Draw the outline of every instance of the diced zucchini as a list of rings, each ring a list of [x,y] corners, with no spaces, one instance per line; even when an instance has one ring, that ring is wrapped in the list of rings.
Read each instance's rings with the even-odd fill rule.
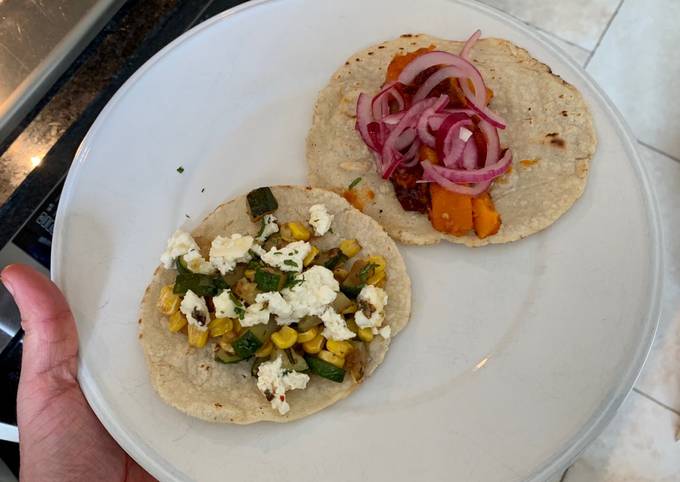
[[[347,261],[348,258],[341,252],[339,248],[333,248],[319,254],[312,263],[314,265],[320,265],[332,270]]]
[[[229,287],[227,283],[221,277],[187,272],[189,273],[178,273],[173,290],[174,293],[184,295],[189,289],[199,296],[216,296],[220,291]]]
[[[297,327],[297,331],[302,332],[307,331],[313,327],[321,324],[322,320],[317,316],[312,315],[308,315],[303,318],[298,322]]]
[[[247,194],[247,201],[251,217],[253,221],[258,221],[263,216],[274,212],[278,207],[278,203],[271,190],[269,187],[261,187],[252,191]]]
[[[277,349],[273,351],[270,357],[271,360],[276,360],[280,356],[282,360],[282,368],[299,372],[303,372],[309,369],[309,367],[304,357],[291,348],[288,348],[284,350]]]
[[[361,290],[365,285],[368,278],[372,275],[376,265],[369,264],[366,260],[357,260],[353,264],[349,273],[341,284],[341,291],[346,294],[350,298],[355,299]]]
[[[267,360],[266,358],[255,358],[251,366],[251,374],[254,378],[258,376],[258,372],[259,366]]]
[[[264,267],[256,269],[254,279],[258,289],[264,292],[282,290],[286,282],[286,275],[277,269],[269,267]]]
[[[281,236],[280,232],[278,233],[274,233],[262,244],[263,250],[268,251],[275,247],[278,249],[280,249],[288,244]]]
[[[339,292],[331,305],[337,313],[342,313],[354,303],[342,292]]]
[[[178,273],[183,274],[192,273],[187,264],[186,261],[183,256],[180,256],[176,258],[176,268],[178,272]]]
[[[222,278],[229,286],[233,286],[240,279],[244,277],[244,273],[248,266],[246,263],[238,263],[233,270],[225,274]]]
[[[235,353],[245,359],[253,356],[258,349],[262,346],[271,335],[271,334],[276,328],[276,324],[271,320],[268,324],[258,324],[248,328],[240,337],[233,341],[232,345]]]
[[[305,358],[309,367],[313,373],[315,373],[320,376],[329,380],[339,383],[343,382],[345,374],[345,370],[325,361],[313,356],[306,356]]]
[[[243,360],[243,358],[236,354],[230,354],[221,348],[215,353],[215,360],[222,363],[226,364],[230,364],[239,362]]]

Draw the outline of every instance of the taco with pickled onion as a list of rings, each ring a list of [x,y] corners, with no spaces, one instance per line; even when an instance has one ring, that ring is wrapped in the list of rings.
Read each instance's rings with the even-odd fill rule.
[[[378,221],[393,238],[408,244],[431,244],[444,240],[474,246],[515,241],[547,228],[568,210],[585,190],[590,162],[597,144],[590,113],[580,93],[525,50],[503,39],[481,38],[478,30],[466,42],[445,40],[425,35],[407,35],[369,47],[351,56],[319,94],[307,143],[308,176],[310,184],[339,192],[354,205]]]

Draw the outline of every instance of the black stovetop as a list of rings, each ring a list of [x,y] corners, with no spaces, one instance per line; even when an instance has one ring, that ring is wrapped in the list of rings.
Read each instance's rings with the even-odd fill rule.
[[[129,0],[104,28],[53,86],[48,93],[7,139],[0,140],[0,167],[12,161],[11,153],[20,145],[35,142],[50,143],[39,167],[31,172],[0,207],[0,251],[25,254],[49,270],[51,233],[62,184],[78,146],[99,113],[117,90],[142,64],[172,40],[197,24],[227,9],[244,2],[244,0]],[[0,422],[16,424],[16,390],[20,370],[22,334],[20,330],[0,352]],[[0,456],[13,471],[18,471],[18,445],[0,442]],[[10,257],[9,262],[21,261],[21,257],[14,259]],[[0,265],[8,262],[6,255]],[[54,129],[55,124],[64,128]]]

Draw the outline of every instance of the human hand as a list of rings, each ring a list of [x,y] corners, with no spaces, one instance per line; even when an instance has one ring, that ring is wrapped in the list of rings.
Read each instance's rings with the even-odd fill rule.
[[[24,332],[23,355],[17,405],[21,463],[20,474],[21,481],[136,481],[155,480],[122,450],[103,427],[88,405],[78,385],[77,374],[78,337],[74,320],[67,302],[57,287],[47,278],[26,266],[10,265],[1,272],[0,279],[14,298],[20,310]]]

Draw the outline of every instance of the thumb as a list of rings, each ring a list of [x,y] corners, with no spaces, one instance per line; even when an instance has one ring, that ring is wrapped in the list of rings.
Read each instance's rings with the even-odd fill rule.
[[[24,332],[24,355],[22,359],[22,380],[29,380],[41,375],[56,375],[58,379],[76,379],[76,359],[78,347],[78,339],[74,320],[66,300],[59,290],[48,278],[27,266],[16,264],[5,268],[0,275],[1,280],[13,297],[20,310]]]

